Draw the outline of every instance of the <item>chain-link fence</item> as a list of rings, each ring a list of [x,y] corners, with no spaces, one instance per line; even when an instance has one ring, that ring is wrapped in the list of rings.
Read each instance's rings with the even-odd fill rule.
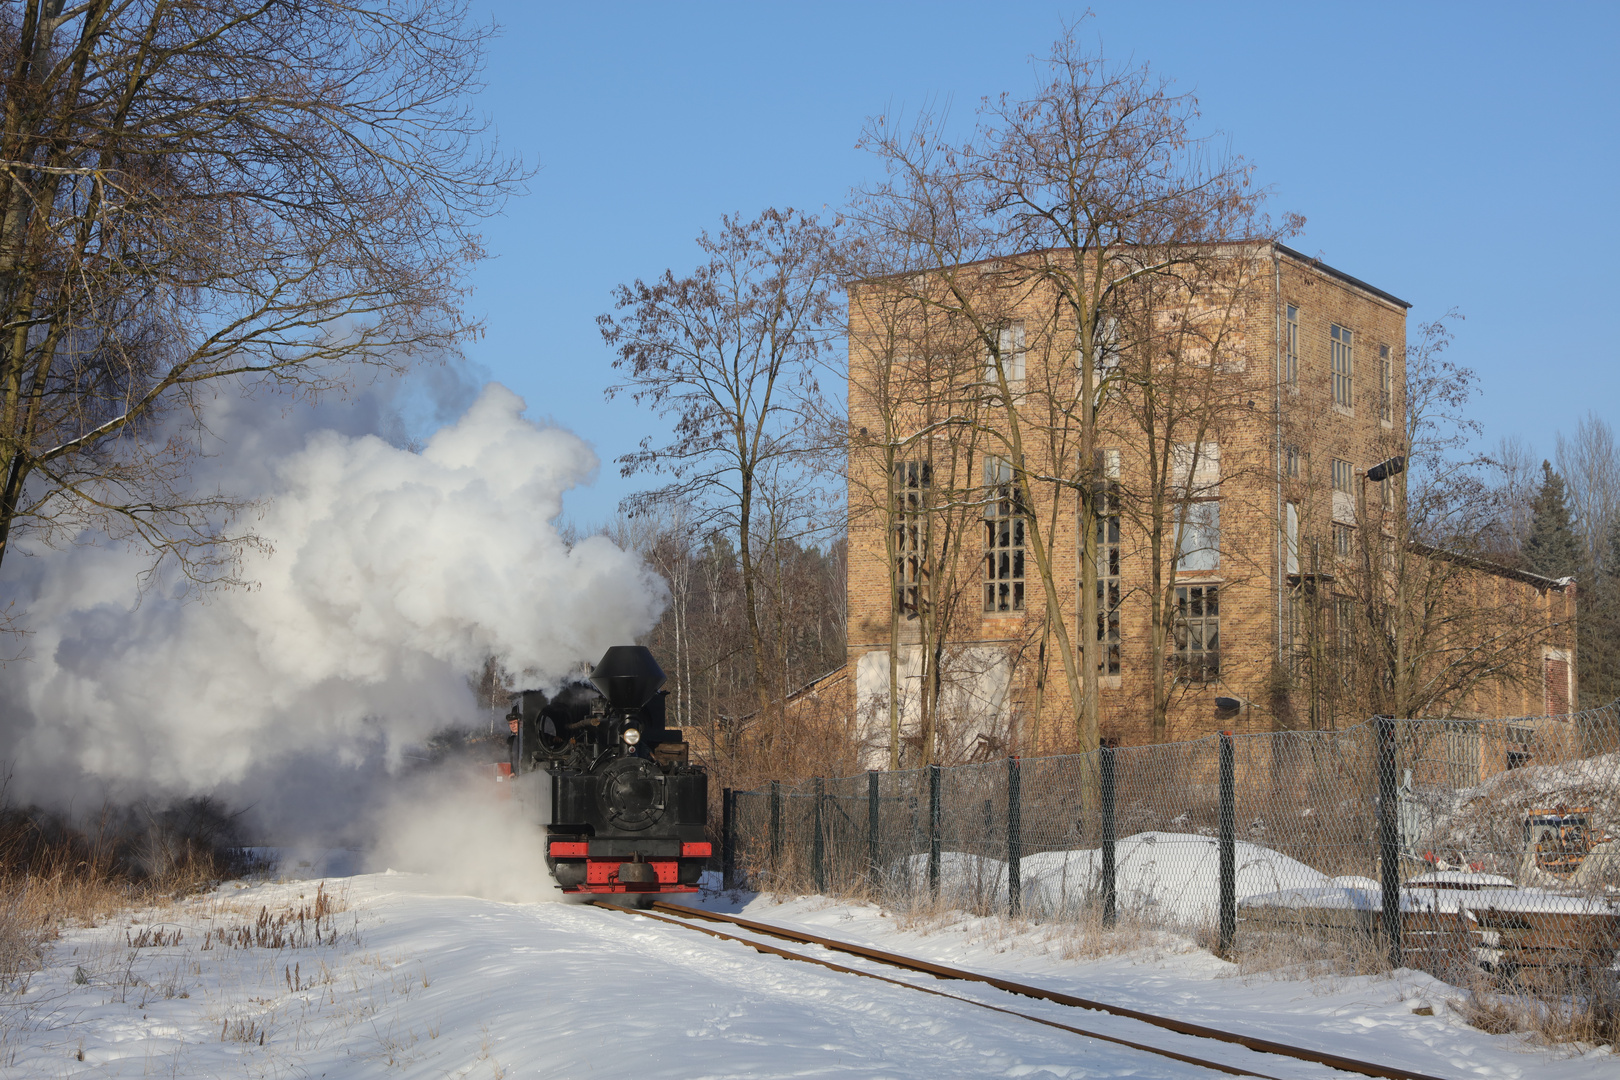
[[[727,794],[726,865],[731,879],[778,891],[864,896],[896,907],[945,906],[981,913],[1008,912],[1031,920],[1082,919],[1109,926],[1119,921],[1204,935],[1222,952],[1267,939],[1360,943],[1367,955],[1455,977],[1483,974],[1567,993],[1573,981],[1613,983],[1620,940],[1620,738],[1620,712],[1611,707],[1572,715],[1501,721],[1376,720],[1345,730],[1209,737],[1180,743],[788,783]]]

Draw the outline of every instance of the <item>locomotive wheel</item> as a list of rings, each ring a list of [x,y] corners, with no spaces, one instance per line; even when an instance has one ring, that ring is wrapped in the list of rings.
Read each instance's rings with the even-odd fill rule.
[[[664,814],[665,788],[663,775],[655,765],[644,758],[627,757],[610,764],[600,777],[600,802],[604,817],[612,827],[629,831],[645,829],[658,821]]]

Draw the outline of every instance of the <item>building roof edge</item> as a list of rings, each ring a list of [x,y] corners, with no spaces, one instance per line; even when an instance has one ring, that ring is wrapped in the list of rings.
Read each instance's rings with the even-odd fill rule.
[[[1418,554],[1442,559],[1495,575],[1521,581],[1543,590],[1556,590],[1562,592],[1575,583],[1574,577],[1552,578],[1505,566],[1475,557],[1413,541],[1408,544],[1409,549]]]
[[[1275,249],[1310,267],[1404,309],[1411,309],[1412,304],[1392,294],[1333,267],[1319,259],[1308,256],[1279,242],[1274,242]]]

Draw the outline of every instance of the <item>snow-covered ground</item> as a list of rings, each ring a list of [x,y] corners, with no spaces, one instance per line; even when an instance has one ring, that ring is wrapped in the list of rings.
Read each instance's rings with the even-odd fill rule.
[[[514,903],[441,893],[423,876],[388,873],[325,880],[342,908],[312,930],[317,881],[230,886],[157,914],[156,924],[137,916],[64,936],[21,996],[0,1005],[0,1077],[705,1077],[1212,1076],[1206,1070],[898,987],[770,956],[631,914],[559,902]],[[1421,974],[1306,982],[1248,977],[1180,937],[1141,938],[1130,952],[1085,959],[1053,929],[966,918],[910,925],[874,907],[829,901],[706,894],[704,905],[1172,1016],[1443,1076],[1578,1079],[1615,1076],[1613,1054],[1549,1049],[1468,1028],[1449,1008],[1450,989]],[[1340,1075],[1318,1067],[1190,1040],[1121,1019],[1003,995],[992,989],[875,969],[888,975],[1130,1039],[1250,1067],[1287,1080]],[[278,915],[288,913],[280,949],[266,946]],[[239,948],[244,931],[260,943]]]

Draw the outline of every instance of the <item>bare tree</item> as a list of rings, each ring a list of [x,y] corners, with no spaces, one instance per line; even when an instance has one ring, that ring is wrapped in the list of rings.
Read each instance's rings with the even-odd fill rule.
[[[818,371],[836,323],[830,227],[792,210],[768,209],[751,222],[728,216],[717,235],[704,234],[697,240],[708,261],[679,279],[670,270],[650,283],[639,279],[614,291],[616,305],[624,314],[597,317],[604,342],[618,354],[613,365],[627,380],[607,390],[609,398],[624,392],[674,421],[673,439],[659,447],[644,439],[640,449],[619,459],[624,476],[650,471],[672,476],[670,484],[632,499],[631,504],[680,500],[691,504],[694,528],[722,528],[737,544],[757,708],[764,717],[785,694],[779,658],[763,622],[761,567],[774,546],[796,533],[808,533],[820,525],[817,515],[802,512],[814,503],[816,470],[824,465],[835,419],[820,390]]]
[[[1499,508],[1495,534],[1488,540],[1493,556],[1507,565],[1517,565],[1520,558],[1520,547],[1530,528],[1531,508],[1540,480],[1540,461],[1527,443],[1519,436],[1502,436],[1485,460],[1494,473],[1493,497]]]
[[[1557,469],[1567,482],[1580,547],[1579,588],[1580,617],[1577,626],[1579,665],[1579,701],[1582,708],[1606,705],[1620,694],[1620,595],[1620,459],[1611,425],[1594,411],[1589,411],[1578,423],[1573,436],[1557,435]]]
[[[484,252],[474,225],[515,188],[520,168],[479,145],[486,125],[469,110],[490,30],[470,27],[462,0],[94,0],[69,6],[61,0],[24,0],[0,12],[0,320],[0,559],[25,534],[50,540],[90,527],[172,557],[204,581],[231,573],[222,520],[235,505],[227,492],[197,498],[186,491],[186,466],[197,445],[183,422],[215,387],[280,387],[310,393],[342,386],[357,364],[396,368],[453,350],[474,327],[463,318],[461,275]]]
[[[1261,240],[1298,225],[1292,217],[1277,231],[1258,212],[1265,193],[1251,186],[1248,166],[1196,136],[1197,103],[1140,67],[1116,65],[1082,51],[1071,28],[1052,48],[1035,92],[1026,99],[1001,98],[986,105],[971,140],[956,146],[946,142],[942,118],[926,116],[909,129],[883,117],[869,124],[863,141],[888,167],[888,179],[861,194],[869,217],[883,216],[925,256],[913,278],[915,302],[948,310],[975,330],[985,359],[979,387],[985,406],[982,437],[1010,467],[1009,488],[1021,509],[1028,550],[1038,576],[1047,633],[1054,639],[1076,719],[1076,740],[1082,750],[1098,745],[1098,665],[1096,571],[1097,427],[1112,375],[1090,360],[1104,353],[1114,294],[1143,276],[1175,277],[1179,264],[1203,259],[1209,244],[1232,238]],[[1057,515],[1076,503],[1081,540],[1080,638],[1078,658],[1061,605],[1051,541]]]
[[[1151,731],[1154,743],[1169,740],[1169,707],[1176,692],[1221,677],[1218,650],[1210,649],[1201,671],[1177,670],[1178,636],[1187,633],[1177,586],[1184,572],[1220,571],[1223,591],[1241,582],[1254,567],[1244,567],[1242,547],[1223,544],[1220,523],[1224,502],[1228,521],[1235,517],[1228,492],[1241,488],[1234,455],[1221,456],[1221,436],[1270,380],[1247,350],[1243,322],[1267,282],[1269,245],[1234,245],[1184,251],[1155,260],[1174,267],[1174,273],[1143,275],[1116,290],[1111,304],[1118,347],[1109,371],[1121,384],[1100,429],[1116,436],[1130,458],[1115,476],[1099,476],[1097,498],[1106,498],[1140,544],[1138,564],[1145,563],[1150,610],[1149,646]]]
[[[1557,438],[1557,469],[1568,485],[1576,526],[1582,542],[1583,577],[1590,580],[1593,571],[1602,561],[1612,523],[1620,513],[1620,454],[1617,450],[1613,428],[1593,410],[1579,420],[1574,436],[1566,437],[1561,431]]]

